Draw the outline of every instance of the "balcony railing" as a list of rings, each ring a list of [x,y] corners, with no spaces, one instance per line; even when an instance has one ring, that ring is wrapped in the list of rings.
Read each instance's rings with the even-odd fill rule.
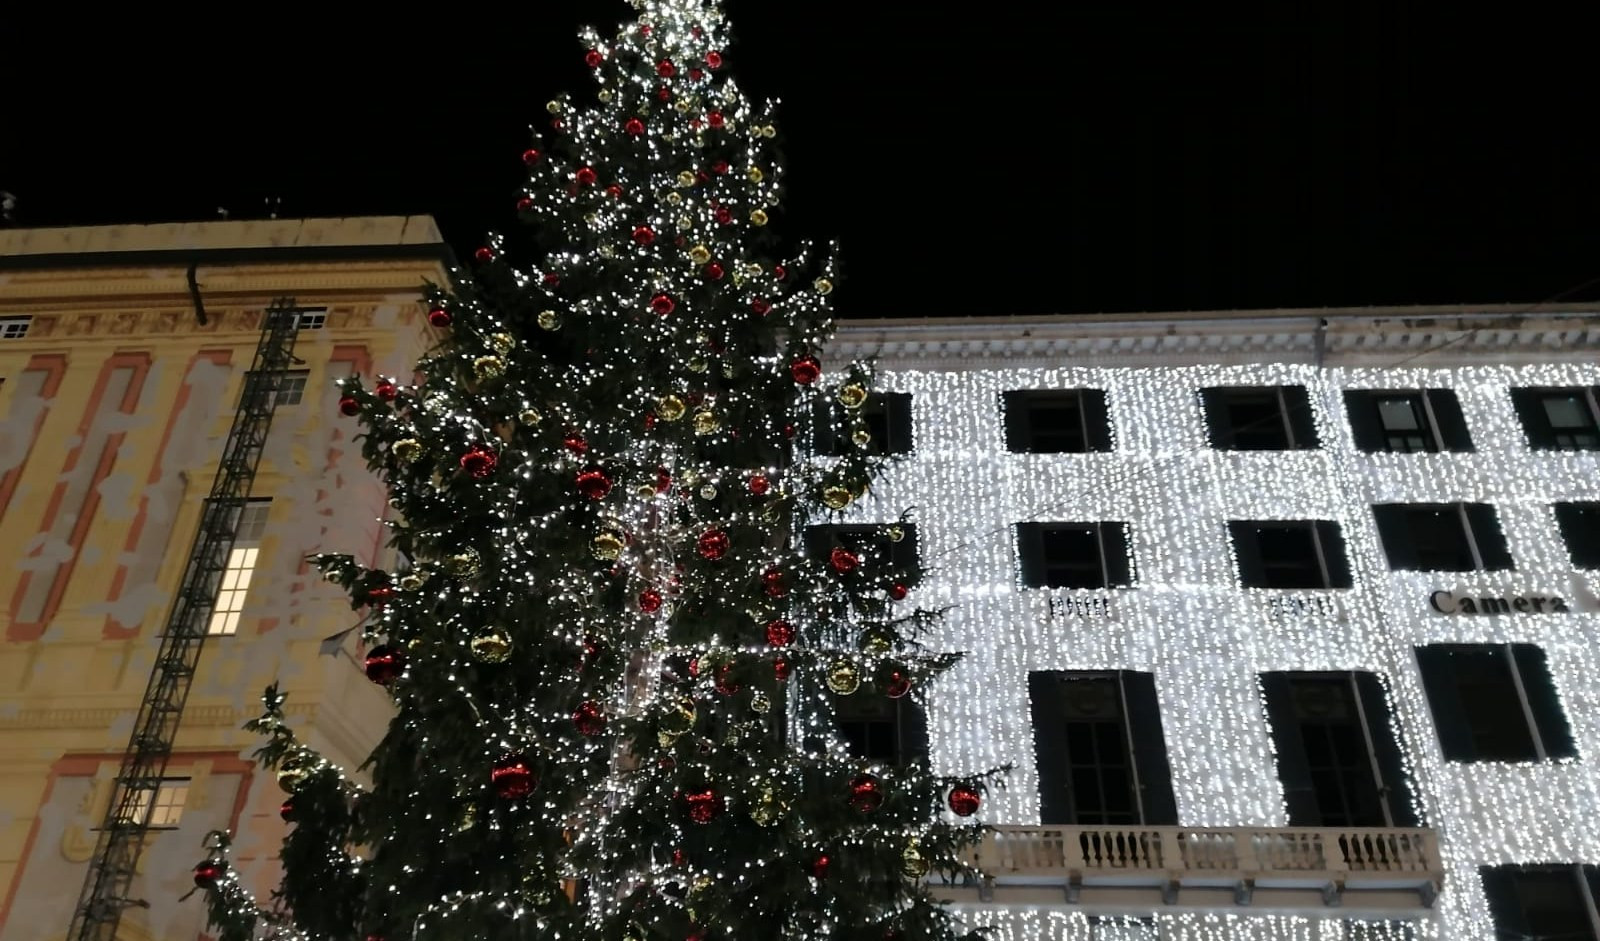
[[[1141,893],[1153,896],[1156,889],[1161,903],[1205,906],[1258,904],[1257,895],[1269,895],[1272,907],[1353,906],[1397,915],[1397,910],[1430,908],[1444,876],[1432,830],[1409,828],[1343,828],[1339,829],[1134,827],[1004,826],[988,832],[969,858],[986,877],[976,888],[979,902],[1071,905],[1091,901],[1128,903]]]

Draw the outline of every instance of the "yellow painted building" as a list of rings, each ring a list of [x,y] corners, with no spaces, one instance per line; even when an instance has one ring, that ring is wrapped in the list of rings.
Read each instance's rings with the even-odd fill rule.
[[[276,882],[272,859],[282,834],[280,789],[248,759],[259,740],[239,727],[259,712],[259,692],[276,678],[289,694],[287,711],[308,742],[347,768],[359,765],[387,721],[387,700],[361,674],[354,634],[336,656],[318,652],[323,639],[352,626],[360,615],[303,560],[318,551],[350,552],[367,564],[383,564],[384,493],[361,459],[355,421],[338,414],[336,380],[353,373],[403,375],[430,341],[420,288],[447,279],[448,253],[431,218],[396,216],[0,231],[0,941],[54,941],[65,936],[155,654],[260,334],[264,310],[278,297],[292,297],[301,309],[295,365],[279,401],[224,587],[203,653],[167,776],[150,815],[155,825],[131,895],[149,903],[124,914],[119,938],[195,939],[205,928],[202,898],[183,901],[207,830],[236,831],[235,862],[262,899]]]

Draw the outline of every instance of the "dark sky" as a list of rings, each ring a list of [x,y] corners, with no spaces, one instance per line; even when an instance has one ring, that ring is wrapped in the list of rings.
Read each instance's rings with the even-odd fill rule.
[[[728,62],[749,93],[779,97],[790,187],[782,231],[844,242],[840,311],[849,317],[1546,301],[1600,275],[1600,165],[1591,141],[1596,121],[1593,35],[1582,15],[1525,4],[1416,6],[1413,0],[1162,4],[991,0],[976,4],[827,0],[728,0],[737,38]],[[240,218],[263,215],[265,197],[281,198],[281,215],[434,213],[463,258],[487,227],[508,228],[529,127],[555,90],[592,91],[574,34],[579,21],[611,26],[630,14],[617,0],[540,1],[501,12],[488,5],[444,5],[341,26],[334,8],[253,7],[197,18],[91,17],[66,4],[58,22],[12,24],[0,64],[0,189],[17,193],[20,224],[51,225],[215,218],[218,205]],[[1564,299],[1600,299],[1594,285]]]

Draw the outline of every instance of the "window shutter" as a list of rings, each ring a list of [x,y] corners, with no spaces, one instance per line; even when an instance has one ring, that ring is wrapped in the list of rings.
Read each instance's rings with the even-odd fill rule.
[[[1468,503],[1464,505],[1467,520],[1480,553],[1486,570],[1513,570],[1514,566],[1494,507],[1488,504]]]
[[[1308,391],[1304,386],[1294,385],[1282,387],[1282,399],[1287,412],[1288,422],[1293,431],[1295,449],[1300,450],[1315,449],[1321,446],[1317,433],[1310,399]]]
[[[1038,523],[1018,523],[1016,527],[1017,550],[1022,582],[1024,587],[1041,587],[1044,582],[1043,547],[1043,525]]]
[[[1575,758],[1577,754],[1570,728],[1552,679],[1544,651],[1533,644],[1511,644],[1511,652],[1530,706],[1538,733],[1547,756],[1551,758]]]
[[[1457,393],[1451,389],[1429,389],[1424,392],[1433,415],[1444,450],[1454,452],[1474,452],[1475,448],[1466,424]]]
[[[1330,588],[1350,588],[1353,584],[1347,549],[1340,524],[1333,521],[1319,520],[1314,522],[1317,537],[1327,564]]]
[[[1199,392],[1203,416],[1207,427],[1209,446],[1215,449],[1225,449],[1231,447],[1232,441],[1231,429],[1226,428],[1226,411],[1222,406],[1223,388],[1205,388]]]
[[[1292,708],[1291,673],[1272,672],[1259,674],[1264,697],[1267,716],[1274,745],[1280,782],[1283,788],[1290,826],[1318,826],[1322,821],[1299,727]]]
[[[1415,570],[1418,566],[1408,521],[1409,507],[1403,504],[1374,504],[1372,509],[1383,546],[1391,570]]]
[[[821,455],[837,455],[839,451],[839,439],[836,423],[842,418],[827,399],[820,399],[814,404],[813,413],[814,430],[813,435],[813,445],[816,452]]]
[[[1025,453],[1029,451],[1029,442],[1028,413],[1025,391],[1009,391],[1002,394],[1002,407],[1007,451],[1015,453]]]
[[[1072,823],[1070,786],[1067,774],[1065,726],[1059,699],[1063,678],[1054,672],[1031,672],[1028,678],[1036,767],[1039,782],[1040,822],[1046,825]]]
[[[1399,724],[1389,707],[1381,681],[1376,674],[1357,671],[1355,679],[1381,779],[1379,790],[1389,809],[1394,826],[1405,827],[1420,826],[1409,783],[1404,771]]]
[[[1443,756],[1450,761],[1474,761],[1478,757],[1472,729],[1467,722],[1456,677],[1453,651],[1450,645],[1416,646],[1415,651],[1428,704]]]
[[[1086,426],[1084,430],[1088,450],[1092,452],[1111,452],[1113,448],[1106,391],[1101,389],[1080,389],[1077,393],[1080,399],[1083,418]]]
[[[1256,524],[1252,521],[1229,521],[1228,528],[1237,559],[1240,584],[1247,586],[1260,586],[1264,580],[1259,544],[1256,531]]]
[[[1584,878],[1587,883],[1591,898],[1600,905],[1600,866],[1592,865],[1585,865],[1581,867]]]
[[[1387,450],[1377,408],[1375,395],[1371,391],[1351,390],[1344,393],[1346,410],[1357,449],[1364,452],[1375,452]]]
[[[912,396],[908,393],[884,393],[884,406],[888,416],[889,433],[884,444],[885,449],[891,453],[907,453],[914,450],[915,442],[912,408]]]
[[[1130,563],[1129,547],[1128,522],[1104,522],[1100,524],[1101,534],[1101,543],[1108,579],[1108,588],[1130,587],[1136,583]]]
[[[1515,875],[1518,867],[1508,866],[1493,867],[1483,866],[1479,871],[1498,938],[1535,938],[1525,918],[1517,891]]]
[[[923,709],[909,696],[895,700],[896,728],[898,740],[898,753],[902,764],[908,764],[919,759],[926,759],[929,751],[926,718]]]
[[[1132,744],[1132,755],[1139,781],[1139,795],[1144,825],[1178,825],[1178,818],[1166,745],[1164,738],[1154,677],[1149,673],[1121,671],[1119,677],[1126,705],[1129,736]]]
[[[1541,402],[1541,389],[1533,388],[1511,388],[1510,395],[1513,406],[1527,436],[1530,448],[1536,450],[1553,449],[1552,436]]]

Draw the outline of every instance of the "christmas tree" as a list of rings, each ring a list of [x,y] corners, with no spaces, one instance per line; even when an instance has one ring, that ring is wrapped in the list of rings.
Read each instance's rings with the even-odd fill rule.
[[[280,694],[266,691],[261,757],[287,791],[283,879],[274,904],[257,905],[228,868],[225,834],[195,872],[224,941],[264,934],[311,938],[741,938],[950,939],[965,931],[937,901],[928,876],[970,877],[962,853],[980,834],[971,820],[990,775],[939,778],[923,756],[875,761],[838,728],[835,712],[854,697],[919,700],[954,659],[922,645],[938,614],[915,605],[918,564],[902,550],[911,524],[894,512],[885,523],[838,527],[886,464],[864,418],[874,393],[869,366],[826,364],[833,254],[801,244],[786,256],[771,233],[782,184],[771,105],[747,101],[723,67],[728,34],[720,10],[699,0],[634,0],[641,15],[610,39],[586,31],[584,56],[599,85],[593,105],[551,100],[546,129],[523,155],[529,178],[517,206],[541,248],[520,267],[492,237],[453,285],[430,287],[430,321],[440,338],[410,381],[349,379],[339,407],[363,425],[363,453],[392,490],[392,542],[404,564],[392,572],[362,568],[350,556],[318,555],[316,563],[365,612],[366,676],[391,692],[397,715],[368,762],[369,788],[307,749],[284,721]]]

